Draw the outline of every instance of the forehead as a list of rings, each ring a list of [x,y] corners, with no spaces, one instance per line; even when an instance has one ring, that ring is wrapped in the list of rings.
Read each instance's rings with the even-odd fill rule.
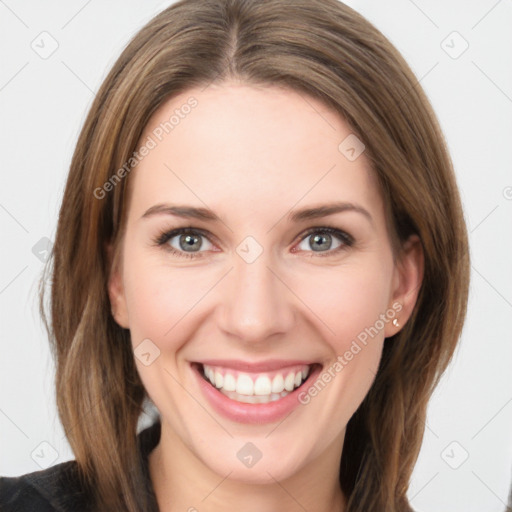
[[[372,209],[382,206],[376,180],[364,152],[355,160],[347,158],[345,141],[352,141],[354,135],[349,125],[334,111],[318,100],[293,90],[267,86],[262,87],[225,83],[187,90],[164,103],[151,118],[141,138],[141,145],[151,139],[153,147],[137,166],[133,176],[133,207],[139,211],[156,203],[172,200],[211,208],[227,214],[227,204],[238,214],[249,216],[264,205],[274,216],[293,207],[332,201],[357,201]]]

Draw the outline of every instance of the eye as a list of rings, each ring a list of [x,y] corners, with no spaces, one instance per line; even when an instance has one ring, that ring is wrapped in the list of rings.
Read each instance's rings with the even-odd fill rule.
[[[206,250],[211,250],[212,245],[205,233],[198,229],[186,228],[181,228],[161,233],[154,241],[156,244],[161,246],[166,245],[166,249],[176,256],[192,258],[197,257],[202,257],[201,251],[198,250],[204,247],[203,239],[206,240],[207,245]]]
[[[320,256],[326,256],[331,255],[353,245],[354,239],[344,231],[335,228],[325,227],[318,228],[313,228],[307,231],[301,240],[301,244],[297,247],[300,250],[310,251],[311,247],[313,253],[326,253],[324,254],[316,254]],[[334,247],[332,247],[334,238],[339,240],[338,244]]]
[[[207,233],[197,228],[187,227],[163,232],[156,237],[153,241],[157,246],[163,246],[174,255],[178,257],[193,258],[199,258],[204,256],[204,252],[212,249],[213,245],[210,241]],[[324,227],[310,228],[306,233],[301,235],[301,242],[298,247],[298,250],[312,253],[311,256],[327,256],[332,255],[353,245],[355,241],[350,235],[343,231],[336,228]],[[333,248],[333,240],[338,240],[337,245]],[[204,245],[203,239],[206,241],[206,247]],[[297,252],[297,248],[291,251]],[[200,249],[206,249],[202,252]]]

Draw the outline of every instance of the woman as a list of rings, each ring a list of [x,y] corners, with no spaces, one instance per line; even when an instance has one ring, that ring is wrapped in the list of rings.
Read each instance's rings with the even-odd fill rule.
[[[469,271],[466,229],[452,165],[434,113],[408,65],[384,36],[360,15],[336,0],[273,0],[266,2],[235,0],[185,0],[172,5],[146,25],[127,46],[100,88],[77,143],[61,208],[52,264],[50,337],[57,365],[56,388],[59,414],[76,459],[37,473],[1,480],[1,502],[5,510],[208,510],[411,511],[406,492],[422,441],[428,400],[455,351],[466,311]],[[152,401],[159,413],[156,423],[137,434],[145,400]]]

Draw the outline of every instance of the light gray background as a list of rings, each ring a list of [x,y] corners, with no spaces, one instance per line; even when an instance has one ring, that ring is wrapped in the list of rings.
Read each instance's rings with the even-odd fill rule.
[[[468,318],[456,357],[431,401],[422,451],[413,478],[409,495],[417,512],[503,512],[512,475],[512,347],[510,329],[512,314],[512,137],[512,1],[498,1],[354,0],[347,2],[377,26],[405,56],[433,104],[451,151],[465,208],[470,235],[472,263],[472,281]],[[2,243],[0,273],[0,378],[0,475],[18,475],[73,458],[57,416],[53,394],[53,365],[37,310],[37,283],[43,264],[31,250],[44,236],[53,241],[64,182],[76,139],[94,94],[129,38],[156,13],[171,2],[147,1],[30,1],[0,0],[0,137],[1,151],[0,222]],[[52,37],[59,45],[51,56],[37,54],[52,50]]]

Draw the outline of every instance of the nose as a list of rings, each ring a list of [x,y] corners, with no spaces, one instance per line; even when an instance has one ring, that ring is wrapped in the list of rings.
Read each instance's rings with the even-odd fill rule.
[[[272,267],[272,263],[264,251],[254,262],[248,263],[235,254],[234,267],[227,277],[222,293],[219,322],[219,326],[226,336],[237,337],[239,341],[253,344],[267,341],[273,336],[283,335],[291,330],[294,322],[294,310],[292,300],[293,294],[277,271]]]

